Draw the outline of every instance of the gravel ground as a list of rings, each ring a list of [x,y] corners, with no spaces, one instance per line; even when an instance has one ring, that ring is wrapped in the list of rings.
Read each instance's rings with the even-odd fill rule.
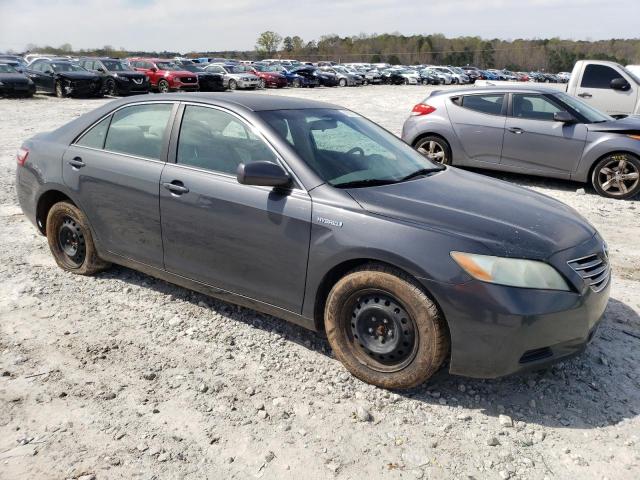
[[[91,279],[70,275],[55,267],[46,242],[20,213],[14,189],[15,151],[23,139],[62,124],[107,100],[62,100],[39,95],[31,100],[0,100],[0,426],[0,479],[67,478],[183,478],[187,479],[252,478],[304,479],[423,478],[639,479],[640,475],[640,241],[640,202],[604,200],[579,184],[513,175],[493,174],[569,203],[593,223],[609,242],[614,271],[612,297],[596,339],[583,355],[544,371],[484,382],[441,374],[423,387],[398,394],[366,385],[351,377],[333,357],[324,337],[262,314],[217,301],[118,266]],[[323,99],[352,108],[398,134],[410,107],[424,97],[427,87],[366,87],[355,89],[290,90],[267,93]]]

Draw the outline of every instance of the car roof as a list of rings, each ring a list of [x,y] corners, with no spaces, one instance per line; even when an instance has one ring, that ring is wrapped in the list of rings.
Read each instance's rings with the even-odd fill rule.
[[[186,102],[195,101],[202,103],[218,104],[225,103],[240,106],[253,111],[324,108],[325,109],[342,109],[344,108],[329,103],[293,97],[287,97],[256,93],[228,92],[220,93],[198,92],[180,93],[163,94],[161,99],[182,101]],[[158,100],[155,95],[148,100]]]

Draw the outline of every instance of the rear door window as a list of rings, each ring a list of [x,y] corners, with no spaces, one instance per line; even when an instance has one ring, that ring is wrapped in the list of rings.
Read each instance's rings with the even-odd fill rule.
[[[112,116],[108,116],[90,129],[82,135],[76,144],[82,146],[99,149],[103,149],[111,117]]]
[[[617,78],[623,78],[615,69],[605,65],[590,64],[586,66],[581,83],[581,88],[610,89],[611,81]]]
[[[468,109],[486,114],[499,115],[502,113],[504,98],[504,94],[492,94],[488,95],[467,95],[462,97],[461,106]]]
[[[135,105],[121,109],[113,114],[113,119],[109,127],[104,148],[109,151],[123,153],[158,160],[160,159],[167,124],[174,104],[162,104],[153,104]]]

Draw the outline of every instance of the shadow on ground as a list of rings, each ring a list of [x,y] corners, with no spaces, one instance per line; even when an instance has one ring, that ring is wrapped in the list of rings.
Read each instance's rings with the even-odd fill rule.
[[[471,379],[449,375],[445,367],[426,384],[417,388],[397,393],[408,400],[478,411],[490,416],[506,413],[516,420],[550,427],[588,429],[612,425],[640,414],[640,377],[637,366],[640,361],[640,316],[627,305],[611,298],[598,333],[586,351],[580,355],[542,370],[498,379],[485,380]],[[116,267],[99,275],[104,279],[112,279],[151,289],[174,298],[200,305],[204,302],[208,307],[234,321],[241,321],[250,327],[277,333],[287,340],[298,344],[316,353],[332,358],[331,349],[323,333],[313,332],[280,319],[215,299],[123,267]]]

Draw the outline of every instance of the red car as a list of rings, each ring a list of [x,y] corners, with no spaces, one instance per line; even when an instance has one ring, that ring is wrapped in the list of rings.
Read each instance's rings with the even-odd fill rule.
[[[249,72],[257,76],[261,79],[261,88],[269,87],[282,88],[287,86],[288,82],[286,77],[280,73],[279,67],[257,64],[247,66],[249,71]]]
[[[198,79],[196,74],[182,69],[171,60],[165,59],[143,58],[131,58],[127,60],[135,70],[144,73],[149,79],[151,87],[161,93],[166,93],[172,91],[197,91],[199,88]]]

